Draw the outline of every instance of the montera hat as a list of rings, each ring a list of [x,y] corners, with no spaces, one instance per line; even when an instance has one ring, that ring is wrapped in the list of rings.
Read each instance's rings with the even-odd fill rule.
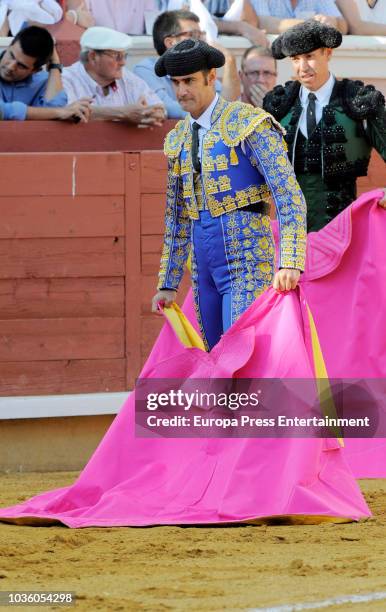
[[[82,49],[105,50],[127,50],[131,45],[131,40],[129,36],[123,33],[117,31],[110,28],[95,26],[87,29],[80,38],[80,45]]]
[[[279,60],[284,58],[311,52],[320,48],[334,48],[339,47],[342,41],[342,34],[335,28],[322,23],[313,19],[310,19],[292,27],[276,38],[272,44],[272,54],[275,59]]]
[[[172,76],[183,76],[207,69],[218,68],[225,64],[225,57],[222,52],[209,45],[205,42],[200,40],[187,39],[168,49],[157,61],[154,68],[157,76],[162,77],[167,75]]]

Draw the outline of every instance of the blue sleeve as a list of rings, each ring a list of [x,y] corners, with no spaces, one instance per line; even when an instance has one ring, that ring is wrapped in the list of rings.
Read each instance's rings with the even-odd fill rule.
[[[152,68],[138,64],[133,68],[133,72],[139,77],[144,80],[153,92],[157,94],[165,106],[168,118],[172,118],[181,119],[185,117],[187,113],[183,110],[178,102],[169,95],[165,86],[163,79],[158,77],[157,76]]]
[[[279,267],[304,270],[305,263],[307,230],[306,229],[306,202],[286,153],[286,146],[282,135],[272,124],[270,120],[266,119],[258,125],[253,133],[247,137],[247,144],[249,148],[248,156],[252,165],[256,166],[264,178],[271,192],[276,209],[280,232],[280,258]]]
[[[0,101],[0,110],[4,120],[18,120],[22,121],[26,119],[27,109],[27,105],[21,102],[11,102],[7,103],[7,102]]]
[[[159,274],[158,289],[164,289],[164,288],[177,290],[184,272],[184,266],[188,257],[190,245],[190,226],[191,222],[183,199],[182,186],[182,180],[180,175],[175,173],[173,168],[176,160],[168,159],[168,175],[167,192],[165,216],[165,229],[163,246]]]
[[[57,93],[54,97],[47,101],[44,96],[45,92],[36,97],[31,103],[30,106],[39,107],[62,107],[67,105],[67,95],[64,89]]]
[[[67,105],[67,95],[64,89],[60,90],[54,97],[49,100],[45,99],[48,77],[48,73],[43,70],[34,75],[34,81],[33,85],[35,89],[34,93],[28,100],[24,99],[28,106],[39,107],[62,107]]]

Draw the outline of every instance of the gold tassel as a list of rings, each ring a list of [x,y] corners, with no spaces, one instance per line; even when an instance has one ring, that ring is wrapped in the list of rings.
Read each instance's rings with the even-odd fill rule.
[[[234,147],[232,147],[231,150],[230,157],[230,161],[231,165],[238,165],[239,161],[237,155],[237,154]]]
[[[180,173],[180,167],[179,160],[178,156],[175,160],[175,162],[173,168],[173,174],[175,175],[179,175]]]

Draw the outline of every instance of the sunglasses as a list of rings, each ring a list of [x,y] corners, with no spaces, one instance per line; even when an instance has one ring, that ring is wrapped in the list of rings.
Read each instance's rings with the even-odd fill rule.
[[[128,57],[128,52],[124,52],[109,50],[98,50],[98,53],[101,54],[106,55],[112,58],[116,61],[118,62],[125,61]]]

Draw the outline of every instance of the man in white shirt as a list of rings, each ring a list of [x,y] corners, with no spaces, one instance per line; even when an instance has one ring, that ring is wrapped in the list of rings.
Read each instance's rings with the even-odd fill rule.
[[[339,81],[329,72],[329,62],[333,49],[341,44],[342,36],[338,30],[314,20],[309,20],[292,28],[277,38],[272,45],[272,52],[275,59],[291,58],[296,80],[286,83],[285,87],[277,86],[265,96],[263,105],[285,128],[289,156],[307,202],[307,222],[309,231],[319,230],[356,199],[356,178],[366,175],[373,146],[386,161],[386,120],[384,96],[372,86],[364,86],[362,82],[345,79]]]
[[[81,50],[80,61],[63,70],[63,83],[69,102],[84,97],[92,98],[91,119],[122,121],[142,126],[155,125],[161,125],[165,117],[165,109],[160,99],[148,86],[143,80],[135,75],[125,67],[128,49],[130,45],[130,38],[126,35],[104,27],[91,27],[80,38]]]

